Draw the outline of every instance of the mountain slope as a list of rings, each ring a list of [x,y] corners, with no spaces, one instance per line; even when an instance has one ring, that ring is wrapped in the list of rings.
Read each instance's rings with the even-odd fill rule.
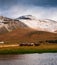
[[[6,34],[0,35],[0,41],[11,42],[15,43],[20,42],[36,42],[40,41],[53,40],[57,40],[57,34],[55,33],[51,33],[42,31],[38,31],[31,29],[26,28],[22,29],[24,28],[20,28],[18,29],[17,29],[11,32],[9,32]]]
[[[13,30],[15,30],[19,28],[22,28],[29,27],[20,21],[15,19],[13,19],[8,18],[1,16],[0,16],[0,34],[12,31]]]
[[[38,19],[33,16],[29,15],[25,16],[23,16],[16,19],[12,19],[0,16],[0,41],[11,42],[15,43],[18,42],[37,42],[41,40],[41,41],[52,40],[57,40],[57,22],[49,19],[41,20]],[[53,32],[53,33],[52,34],[52,32]],[[55,34],[55,32],[56,32],[56,33]]]
[[[1,34],[15,30],[19,28],[29,28],[34,29],[40,31],[45,31],[50,32],[57,33],[57,22],[49,19],[41,20],[40,20],[35,17],[31,15],[24,15],[26,16],[22,16],[16,19],[11,19],[6,17],[0,16],[0,34]]]
[[[16,19],[18,20],[27,25],[27,26],[36,30],[42,31],[46,31],[50,32],[57,33],[56,31],[57,29],[57,22],[49,19],[41,20],[40,20],[35,17],[31,15],[24,15],[26,16],[22,16]]]

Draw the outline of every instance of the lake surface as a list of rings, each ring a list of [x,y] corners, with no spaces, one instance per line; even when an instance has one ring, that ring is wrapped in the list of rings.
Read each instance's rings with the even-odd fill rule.
[[[42,54],[27,54],[13,55],[0,55],[0,65],[57,65],[57,53],[44,53]]]

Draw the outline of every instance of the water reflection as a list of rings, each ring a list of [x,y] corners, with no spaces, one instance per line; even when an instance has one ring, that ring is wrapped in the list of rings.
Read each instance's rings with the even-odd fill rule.
[[[24,59],[26,57],[23,55],[18,54],[20,55],[0,55],[0,60],[13,60],[20,59]]]
[[[27,54],[13,55],[0,55],[0,65],[57,65],[57,53],[45,53],[43,54]]]

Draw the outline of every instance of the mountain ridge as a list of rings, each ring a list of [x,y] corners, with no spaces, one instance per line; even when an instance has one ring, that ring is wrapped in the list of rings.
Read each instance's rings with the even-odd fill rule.
[[[3,29],[5,34],[7,30],[9,32],[15,30],[19,28],[28,28],[26,27],[39,31],[45,31],[53,33],[57,33],[57,22],[53,20],[47,19],[42,20],[35,17],[36,16],[29,15],[26,15],[19,17],[15,19],[8,18],[6,17],[0,16],[0,28],[3,32]],[[6,30],[6,31],[5,32],[5,30]],[[0,30],[0,32],[1,32],[1,31]]]
[[[44,20],[40,20],[36,18],[33,16],[31,17],[31,15],[29,15],[29,18],[25,17],[24,19],[23,17],[21,19],[19,18],[19,19],[11,19],[11,18],[8,18],[6,17],[4,18],[4,17],[0,17],[0,41],[4,41],[5,43],[17,43],[17,42],[19,43],[19,42],[39,42],[39,41],[46,41],[46,40],[57,40],[57,28],[56,28],[56,30],[55,30],[56,33],[53,32],[52,31],[50,32],[50,30],[49,31],[45,27],[42,26],[43,24],[44,26],[49,26],[50,25],[50,27],[53,27],[54,29],[55,29],[55,25],[57,25],[56,23],[57,23],[57,22],[54,22],[52,19],[51,21],[47,20],[44,21]],[[33,24],[33,27],[31,27],[27,25],[28,23],[32,25]],[[34,28],[33,27],[36,27],[37,29]],[[26,20],[27,24],[25,23]],[[50,22],[52,22],[52,24]],[[40,26],[39,24],[41,24]],[[37,26],[39,27],[37,28]],[[43,28],[45,29],[43,30]],[[53,25],[54,25],[54,28]],[[44,23],[46,23],[44,24]],[[47,23],[49,23],[47,24]],[[42,26],[42,27],[41,26]],[[57,27],[57,26],[56,26]]]
[[[16,30],[17,28],[25,28],[25,27],[28,27],[26,25],[18,20],[15,19],[7,18],[7,17],[0,16],[0,29],[2,29],[2,31],[0,30],[0,33],[4,32],[4,33],[7,33],[5,31],[11,32],[11,31]],[[4,30],[6,30],[4,31]]]
[[[46,31],[54,33],[57,33],[57,32],[55,32],[57,29],[57,22],[53,20],[47,19],[42,20],[38,19],[35,17],[31,15],[26,15],[22,16],[16,19],[19,20],[25,24],[29,27],[40,31]]]

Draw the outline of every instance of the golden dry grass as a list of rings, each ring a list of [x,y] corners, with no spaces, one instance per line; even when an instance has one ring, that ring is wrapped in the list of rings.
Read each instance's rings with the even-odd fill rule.
[[[48,53],[46,52],[50,53],[53,52],[51,53],[57,52],[57,44],[43,44],[45,45],[41,44],[40,46],[22,46],[10,47],[6,47],[0,48],[0,54],[17,54],[30,53]]]

